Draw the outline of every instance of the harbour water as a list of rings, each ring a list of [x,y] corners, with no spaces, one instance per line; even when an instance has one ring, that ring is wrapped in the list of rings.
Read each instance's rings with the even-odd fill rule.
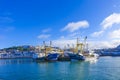
[[[70,62],[71,61],[65,62],[36,62],[31,59],[1,59],[0,62],[0,80],[120,80],[120,57],[100,57],[98,61],[94,61],[90,62],[91,61],[84,61],[78,62],[80,61]]]

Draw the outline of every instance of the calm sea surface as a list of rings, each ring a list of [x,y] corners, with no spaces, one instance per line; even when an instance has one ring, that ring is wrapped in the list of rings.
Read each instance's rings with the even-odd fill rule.
[[[41,62],[43,63],[33,61],[32,59],[7,59],[5,60],[1,59],[0,62],[0,80],[120,80],[120,57],[100,57],[98,61],[94,62],[84,62],[86,61],[78,62]]]

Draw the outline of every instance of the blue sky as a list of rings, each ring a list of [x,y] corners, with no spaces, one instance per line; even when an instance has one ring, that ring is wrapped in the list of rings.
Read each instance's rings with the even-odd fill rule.
[[[90,42],[95,47],[102,44],[103,45],[99,47],[110,47],[114,45],[118,45],[120,42],[120,32],[119,34],[120,28],[120,0],[0,0],[0,48],[2,48],[19,45],[37,45],[42,44],[43,40],[47,41],[51,40],[57,43],[68,42],[69,39],[71,43],[76,37],[78,37],[83,38],[88,35],[88,42]]]

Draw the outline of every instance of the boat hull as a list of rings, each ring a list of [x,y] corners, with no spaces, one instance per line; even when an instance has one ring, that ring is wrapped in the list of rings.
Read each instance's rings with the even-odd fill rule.
[[[81,55],[77,54],[69,54],[68,52],[69,58],[70,56],[71,61],[76,61],[85,60],[85,57]]]
[[[46,56],[47,61],[57,61],[59,57],[59,54],[55,53],[51,54],[48,54],[47,58]]]

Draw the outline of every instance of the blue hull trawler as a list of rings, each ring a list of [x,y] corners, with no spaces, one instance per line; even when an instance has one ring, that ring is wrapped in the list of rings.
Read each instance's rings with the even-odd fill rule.
[[[94,53],[93,51],[88,49],[88,45],[86,41],[87,37],[85,37],[84,40],[84,42],[79,42],[79,40],[77,37],[77,41],[75,49],[74,46],[72,49],[68,44],[68,49],[66,49],[64,50],[64,54],[67,54],[72,62],[74,59],[76,61],[85,60],[98,59],[99,55]]]
[[[68,53],[69,56],[71,61],[74,61],[85,60],[85,57],[84,56],[80,54]]]
[[[34,61],[35,60],[44,61],[57,61],[59,56],[59,54],[57,53],[48,53],[46,57],[45,54],[46,53],[35,53],[33,56]]]
[[[71,51],[65,51],[64,54],[65,57],[69,58],[70,61],[76,61],[85,60],[85,56],[84,56],[81,54],[76,53]]]
[[[47,57],[46,58],[47,61],[57,61],[59,57],[59,54],[57,53],[49,53]]]
[[[60,55],[59,48],[55,47],[51,47],[52,43],[50,40],[50,46],[46,46],[45,42],[43,42],[44,46],[42,47],[38,46],[37,49],[39,53],[35,53],[33,56],[33,59],[41,61],[57,61]]]

